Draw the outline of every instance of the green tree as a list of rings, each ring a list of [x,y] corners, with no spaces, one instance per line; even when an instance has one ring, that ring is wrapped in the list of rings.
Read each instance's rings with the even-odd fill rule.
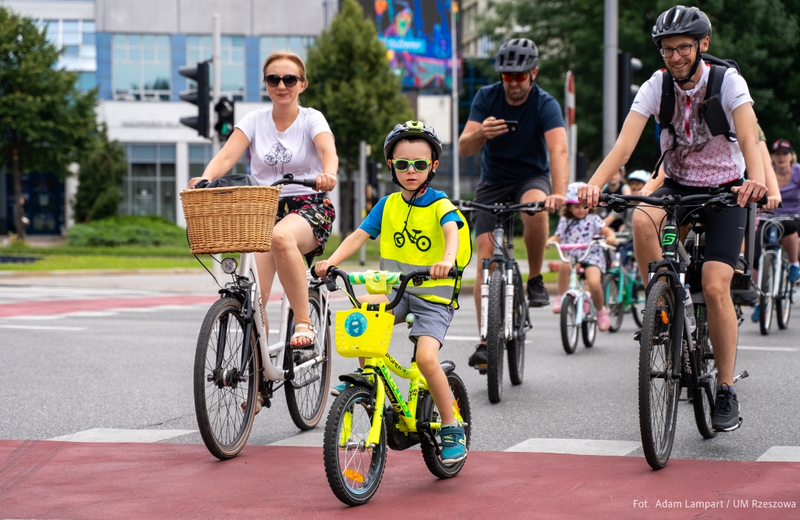
[[[576,86],[576,115],[579,133],[578,148],[596,163],[602,158],[604,2],[594,0],[502,0],[490,3],[491,8],[482,25],[481,32],[499,44],[507,38],[524,36],[535,40],[540,52],[540,71],[536,82],[563,103],[564,76],[567,70],[574,71]],[[683,5],[698,5],[711,19],[713,31],[709,54],[738,61],[755,103],[754,108],[769,139],[783,137],[799,141],[800,109],[797,98],[800,87],[800,42],[798,35],[799,0],[707,0],[701,3],[684,0]],[[618,42],[620,50],[629,52],[643,61],[643,69],[634,75],[634,83],[641,84],[664,64],[651,39],[651,30],[658,15],[678,3],[674,0],[647,2],[640,0],[619,0]],[[654,166],[659,154],[654,122],[651,118],[629,163],[630,168],[650,169]]]
[[[123,148],[115,141],[109,141],[105,124],[98,128],[97,135],[91,146],[83,155],[80,161],[79,187],[73,204],[76,222],[87,222],[117,215],[120,196],[120,186],[124,180],[127,168]]]
[[[379,40],[374,23],[365,19],[361,8],[355,0],[344,0],[340,12],[333,20],[329,29],[323,31],[316,41],[316,46],[309,50],[307,64],[309,85],[302,97],[303,103],[320,110],[328,120],[336,140],[337,152],[344,165],[344,182],[341,190],[342,200],[339,209],[343,232],[351,230],[353,221],[354,172],[357,168],[360,141],[365,141],[372,147],[372,159],[383,162],[382,146],[385,137],[395,124],[414,118],[407,100],[401,93],[401,81],[390,69],[386,48]]]
[[[94,109],[97,90],[82,94],[76,87],[77,74],[56,69],[60,51],[51,44],[30,19],[21,17],[0,6],[0,156],[5,163],[11,162],[15,197],[14,219],[20,238],[25,239],[20,201],[21,193],[21,173],[30,171],[53,172],[64,178],[68,174],[67,165],[77,161],[82,151],[91,139],[96,126]]]

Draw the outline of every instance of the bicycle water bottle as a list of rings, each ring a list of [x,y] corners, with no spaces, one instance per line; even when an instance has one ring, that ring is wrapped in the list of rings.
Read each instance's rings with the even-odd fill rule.
[[[686,295],[684,305],[685,303],[686,318],[687,316],[690,332],[694,333],[696,329],[696,319],[691,296],[689,284],[685,284],[684,287]]]

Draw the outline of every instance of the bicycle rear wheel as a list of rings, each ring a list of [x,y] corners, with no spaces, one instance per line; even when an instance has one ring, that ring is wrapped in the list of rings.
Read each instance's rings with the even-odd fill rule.
[[[608,273],[603,276],[602,287],[606,306],[609,310],[610,326],[608,330],[611,332],[616,332],[620,329],[624,315],[624,306],[623,295],[620,291],[620,273]]]
[[[528,317],[528,308],[525,299],[525,288],[522,282],[521,274],[515,268],[514,281],[514,299],[512,340],[506,343],[509,368],[509,374],[512,385],[518,385],[523,382],[525,363],[525,348],[526,334],[524,331]]]
[[[574,295],[566,294],[563,299],[560,316],[560,322],[562,345],[567,354],[573,354],[577,348],[578,336],[578,325],[576,324],[577,310]]]
[[[672,325],[675,314],[674,296],[668,282],[658,281],[653,286],[647,299],[640,342],[639,373],[638,390],[640,430],[644,454],[649,465],[654,469],[661,469],[668,463],[674,438],[678,399],[680,391],[679,378],[673,378],[673,361],[672,348],[673,334]]]
[[[312,429],[318,424],[324,412],[330,381],[331,360],[330,339],[329,327],[323,328],[323,322],[327,322],[323,315],[323,303],[320,291],[311,289],[309,293],[308,302],[310,319],[317,335],[313,349],[298,349],[293,352],[293,360],[286,356],[286,367],[292,362],[299,364],[309,359],[323,356],[323,361],[295,375],[294,381],[288,381],[284,384],[288,409],[292,419],[296,426],[303,431]],[[290,340],[294,325],[294,314],[290,313],[286,342]]]
[[[222,460],[234,458],[245,445],[251,431],[255,414],[258,386],[258,348],[254,332],[249,339],[249,354],[245,357],[245,324],[240,302],[233,298],[225,297],[216,301],[208,311],[201,327],[196,349],[194,367],[194,400],[198,427],[204,442],[211,454]]]
[[[780,329],[785,330],[788,326],[790,318],[793,293],[793,284],[789,279],[789,270],[787,265],[783,267],[780,282],[780,290],[779,297],[775,302],[775,309],[777,316],[777,322]]]
[[[374,411],[371,389],[357,386],[346,389],[337,397],[329,413],[325,429],[323,450],[325,470],[328,482],[335,496],[344,503],[351,506],[362,505],[369,501],[378,489],[385,467],[387,456],[387,448],[385,423],[381,421],[380,442],[376,445],[369,444],[369,437]]]
[[[713,355],[708,338],[707,309],[705,305],[697,305],[697,343],[692,354],[695,358],[694,365],[697,369],[699,378],[707,376],[710,378],[711,397],[710,401],[703,387],[691,389],[691,394],[696,424],[699,432],[704,438],[709,439],[716,436],[716,432],[712,426],[712,414],[711,403],[715,401],[718,376]]]
[[[471,432],[471,412],[468,394],[464,383],[456,373],[452,373],[447,376],[448,383],[452,397],[453,408],[457,418],[463,423],[465,434],[466,447],[469,451]],[[432,445],[423,438],[421,444],[421,449],[426,466],[433,475],[441,479],[452,478],[460,472],[467,459],[462,460],[452,464],[444,464],[438,454],[442,451],[440,438],[437,434],[435,438],[436,446]],[[440,416],[433,400],[429,393],[425,391],[425,396],[421,402],[420,417],[422,421],[439,422]]]
[[[498,268],[492,272],[489,282],[489,298],[487,322],[487,373],[488,395],[490,403],[498,403],[502,399],[504,368],[504,354],[505,340],[503,336],[503,294],[504,280],[502,270]]]
[[[763,293],[759,300],[759,324],[761,335],[768,335],[770,331],[773,313],[773,282],[775,274],[774,269],[774,253],[766,253],[764,256],[764,261],[760,268],[761,282],[760,287]]]

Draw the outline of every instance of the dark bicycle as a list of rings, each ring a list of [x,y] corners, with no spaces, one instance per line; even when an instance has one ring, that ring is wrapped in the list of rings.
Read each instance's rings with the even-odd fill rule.
[[[769,335],[773,314],[776,313],[778,325],[781,330],[786,329],[788,325],[793,301],[794,283],[789,280],[790,267],[786,254],[782,253],[781,240],[784,233],[783,221],[796,221],[800,216],[777,216],[769,214],[764,214],[757,217],[761,223],[757,239],[761,241],[762,247],[759,262],[759,287],[761,292],[759,297],[758,316],[760,331],[762,335]]]
[[[721,208],[737,206],[735,194],[719,192],[718,188],[711,188],[710,193],[685,196],[667,195],[660,197],[600,195],[600,203],[604,202],[612,209],[642,208],[631,203],[638,202],[666,210],[665,223],[661,235],[662,259],[648,265],[649,279],[642,329],[636,336],[640,343],[638,396],[640,430],[645,458],[653,469],[662,469],[669,460],[676,428],[678,401],[681,387],[687,388],[693,404],[695,419],[700,434],[706,439],[717,435],[712,426],[718,375],[709,338],[707,311],[703,293],[701,276],[704,257],[704,227],[699,221],[699,214],[693,211],[687,216],[694,236],[688,239],[686,247],[678,240],[680,224],[674,212],[679,208]],[[732,284],[733,291],[749,288],[750,269],[743,275],[735,275]],[[750,204],[750,233],[745,236],[746,248],[752,255],[754,204]],[[734,382],[749,375],[745,371],[734,378]]]
[[[487,364],[485,369],[479,369],[481,374],[487,374],[489,402],[497,403],[501,400],[503,384],[503,349],[508,353],[509,374],[512,385],[522,384],[524,373],[525,340],[527,331],[532,329],[525,294],[525,289],[519,267],[513,253],[514,214],[519,211],[530,215],[543,211],[545,207],[543,202],[535,202],[515,204],[501,203],[487,205],[464,200],[453,200],[454,204],[463,212],[475,210],[483,211],[494,216],[496,222],[493,234],[494,251],[492,256],[483,260],[482,268],[480,336],[487,347]],[[491,270],[495,263],[498,268]]]

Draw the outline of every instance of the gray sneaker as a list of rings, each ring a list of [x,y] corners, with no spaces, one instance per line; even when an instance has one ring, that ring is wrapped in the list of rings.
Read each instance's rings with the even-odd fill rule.
[[[718,387],[715,405],[715,410],[712,419],[712,426],[716,432],[730,432],[740,427],[742,421],[739,416],[740,407],[737,396],[726,383]]]

